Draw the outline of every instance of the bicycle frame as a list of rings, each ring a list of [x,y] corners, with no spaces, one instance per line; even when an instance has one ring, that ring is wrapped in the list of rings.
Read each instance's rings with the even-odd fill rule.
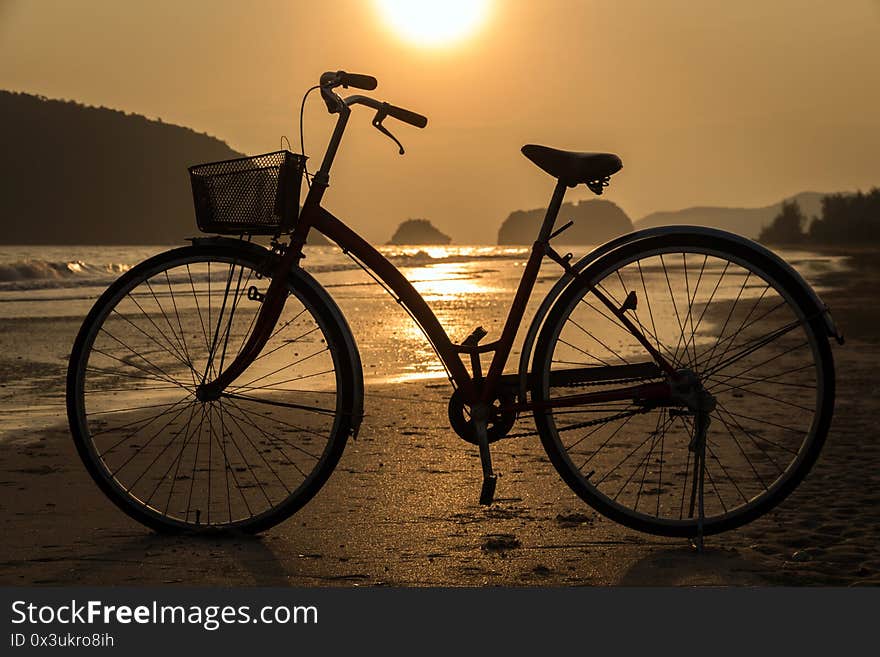
[[[535,242],[532,248],[499,338],[491,343],[478,344],[482,336],[475,333],[461,343],[453,342],[429,306],[415,288],[387,258],[343,222],[320,205],[329,183],[329,173],[351,112],[349,104],[366,103],[364,96],[353,96],[345,101],[329,92],[338,101],[337,110],[339,116],[320,168],[315,175],[288,244],[284,248],[255,326],[246,344],[234,361],[213,381],[201,386],[204,399],[217,395],[246,369],[261,350],[281,314],[286,297],[283,287],[287,270],[299,265],[309,231],[315,229],[337,244],[344,252],[357,260],[387,287],[423,331],[449,373],[450,379],[468,404],[490,404],[498,395],[503,374],[544,257],[548,256],[567,270],[569,263],[548,245],[567,187],[565,183],[558,180]],[[669,400],[670,386],[665,382],[562,397],[549,402],[547,406],[560,407],[622,399]],[[592,291],[642,344],[661,370],[671,376],[675,375],[674,369],[625,315],[625,307],[619,308],[600,291]],[[483,377],[480,354],[493,353],[487,373]],[[532,405],[521,398],[513,410],[531,410]],[[470,357],[472,372],[468,372],[462,358],[465,354]],[[607,378],[615,378],[610,370]]]
[[[469,402],[488,401],[497,388],[535,283],[544,253],[538,242],[533,246],[500,337],[495,341],[484,344],[454,343],[450,338],[429,306],[404,275],[376,249],[337,218],[323,208],[318,207],[301,218],[342,248],[343,252],[352,255],[377,276],[394,294],[398,302],[403,305],[423,331],[447,369],[452,380]],[[494,352],[485,379],[479,371],[469,374],[460,356],[469,355],[479,360],[479,354]],[[554,193],[554,201],[545,220],[548,234],[564,193],[564,185]]]

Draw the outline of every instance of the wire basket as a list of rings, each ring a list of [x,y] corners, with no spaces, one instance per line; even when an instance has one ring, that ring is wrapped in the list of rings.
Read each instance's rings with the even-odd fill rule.
[[[202,232],[226,234],[278,234],[290,231],[298,215],[301,181],[306,158],[285,150],[255,156],[198,165],[189,168],[198,227]]]

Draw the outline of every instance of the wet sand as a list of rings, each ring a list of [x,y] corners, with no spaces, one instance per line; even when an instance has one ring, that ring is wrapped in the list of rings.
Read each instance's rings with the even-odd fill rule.
[[[23,428],[0,439],[0,515],[4,536],[0,553],[0,583],[5,585],[136,584],[223,585],[551,586],[588,585],[880,585],[880,443],[876,430],[875,369],[880,359],[875,292],[880,271],[868,255],[853,257],[854,273],[828,275],[819,282],[835,291],[823,294],[848,342],[834,350],[839,380],[834,425],[818,462],[805,482],[775,511],[742,529],[708,538],[705,552],[697,555],[684,540],[656,538],[628,530],[596,514],[571,493],[548,462],[536,436],[498,442],[493,452],[501,475],[495,504],[487,509],[476,504],[481,476],[476,449],[455,437],[445,419],[449,385],[441,382],[368,385],[365,420],[358,440],[351,441],[328,484],[309,505],[286,522],[256,538],[202,539],[160,537],[127,518],[99,492],[80,462],[66,428],[63,404],[64,361],[80,319],[0,320],[0,399],[3,414]],[[532,429],[527,418],[515,430]]]

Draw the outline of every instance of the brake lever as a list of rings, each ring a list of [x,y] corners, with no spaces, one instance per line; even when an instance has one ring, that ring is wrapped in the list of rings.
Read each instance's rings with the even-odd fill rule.
[[[405,150],[401,143],[388,129],[384,127],[383,122],[388,113],[383,110],[379,110],[372,121],[372,125],[378,130],[395,142],[399,148],[399,154],[404,156]]]

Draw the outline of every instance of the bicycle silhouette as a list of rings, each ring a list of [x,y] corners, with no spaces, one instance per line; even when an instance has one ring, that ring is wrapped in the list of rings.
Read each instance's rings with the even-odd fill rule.
[[[71,355],[67,384],[68,418],[80,457],[101,489],[128,515],[157,531],[262,531],[282,521],[306,504],[325,483],[363,420],[363,372],[355,340],[337,304],[301,265],[303,247],[311,229],[321,232],[372,274],[414,319],[446,368],[453,390],[449,403],[450,425],[461,438],[479,447],[483,478],[480,503],[492,504],[496,484],[490,445],[508,436],[519,416],[530,415],[551,462],[574,492],[599,512],[631,528],[656,534],[697,538],[738,527],[771,510],[797,486],[816,460],[829,428],[834,404],[834,370],[828,336],[841,340],[825,305],[792,267],[762,246],[734,234],[703,227],[670,226],[637,231],[606,243],[577,262],[555,250],[550,241],[572,223],[553,230],[567,188],[585,184],[598,195],[623,164],[613,154],[568,152],[531,144],[521,152],[558,181],[499,337],[488,343],[480,326],[459,343],[452,340],[416,289],[381,253],[320,205],[353,106],[376,109],[372,125],[401,145],[382,124],[389,117],[423,129],[426,117],[363,95],[338,96],[338,87],[376,88],[376,78],[337,71],[323,74],[317,87],[337,124],[300,210],[299,197],[306,156],[285,151],[190,168],[199,228],[216,234],[150,258],[123,274],[97,301],[80,330]],[[527,332],[516,373],[504,372],[544,257],[561,266],[561,277],[541,304]],[[249,241],[256,234],[274,235],[270,249]]]

